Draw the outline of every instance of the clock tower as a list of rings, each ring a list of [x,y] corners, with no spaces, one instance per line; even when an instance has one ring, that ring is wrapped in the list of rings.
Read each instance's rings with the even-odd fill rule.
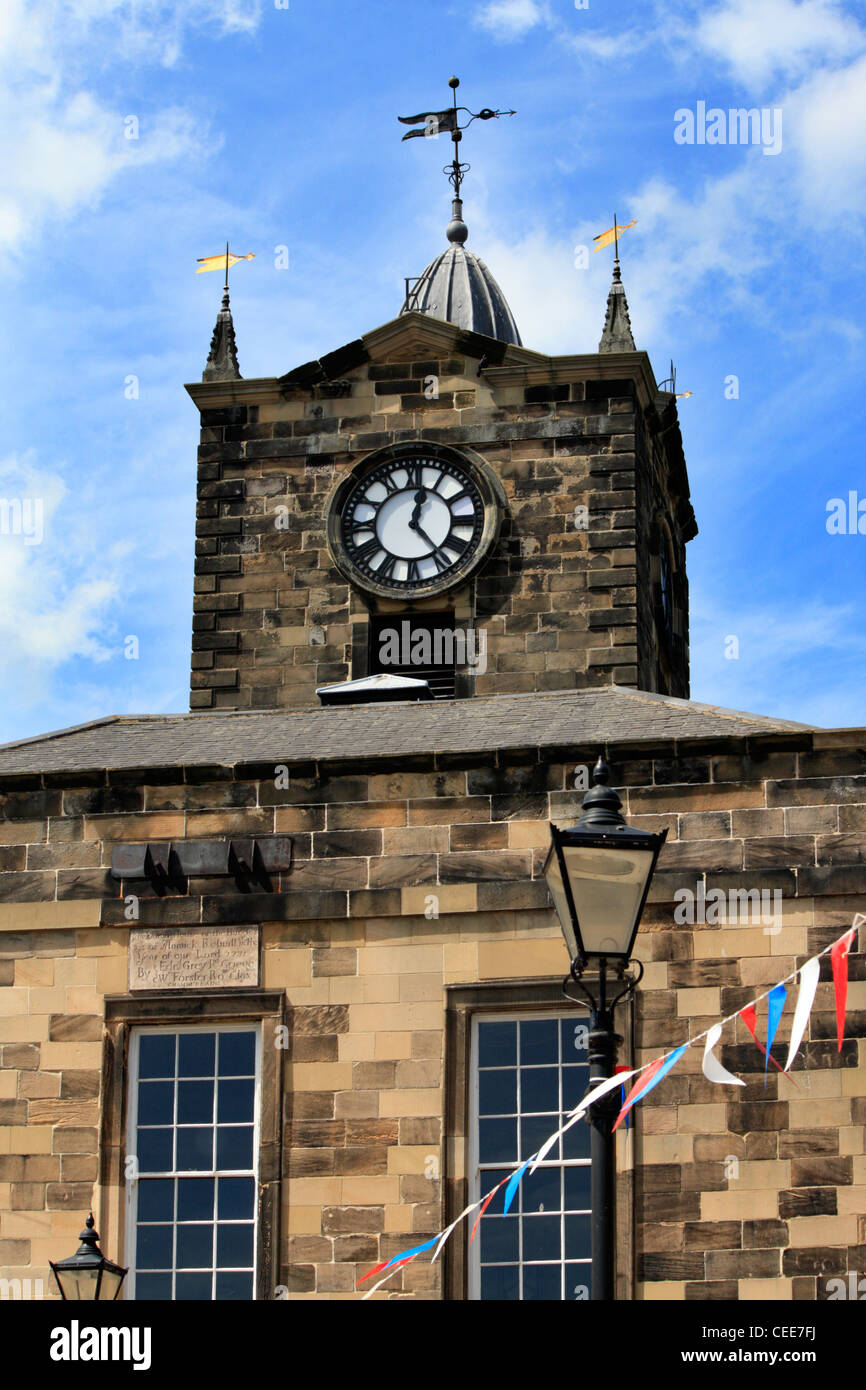
[[[424,679],[438,699],[573,690],[616,684],[688,698],[688,596],[684,548],[696,531],[674,395],[658,388],[648,355],[635,347],[617,259],[599,350],[551,357],[524,346],[504,294],[483,262],[468,249],[458,170],[446,248],[413,283],[398,316],[333,352],[274,377],[245,380],[240,375],[231,310],[225,295],[202,382],[186,388],[201,411],[191,709],[285,709],[318,704],[322,688],[385,673]]]

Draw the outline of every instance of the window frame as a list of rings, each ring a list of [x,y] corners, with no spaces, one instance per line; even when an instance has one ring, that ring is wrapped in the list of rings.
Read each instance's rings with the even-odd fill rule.
[[[445,1082],[444,1208],[446,1226],[457,1219],[470,1201],[471,1180],[472,1110],[471,1104],[473,1019],[500,1014],[516,1016],[530,1013],[568,1015],[570,1002],[576,1017],[589,1021],[588,1007],[563,995],[563,977],[484,982],[472,985],[460,984],[446,985]],[[635,1286],[634,1125],[617,1133],[615,1274],[618,1300],[632,1300]],[[444,1269],[442,1298],[449,1301],[471,1301],[470,1259],[475,1257],[469,1246],[471,1223],[459,1223],[442,1252]],[[634,1054],[634,1000],[623,1001],[617,1012],[617,1031],[624,1037],[618,1061],[631,1065]],[[591,988],[596,976],[590,971],[586,980]]]
[[[257,1183],[254,1248],[255,1267],[253,1301],[271,1300],[287,1279],[280,1279],[280,1241],[284,1047],[266,1045],[278,1027],[287,1025],[285,991],[257,990],[206,992],[147,993],[106,997],[102,1077],[103,1106],[100,1139],[99,1183],[104,1195],[100,1225],[104,1249],[113,1244],[118,1262],[132,1269],[135,1249],[129,1229],[126,1166],[132,1108],[130,1052],[134,1030],[149,1031],[216,1030],[224,1025],[237,1024],[242,1029],[256,1028],[260,1034],[257,1082],[257,1142],[254,1154]]]
[[[126,1144],[128,1153],[135,1151],[138,1101],[140,1042],[146,1036],[176,1035],[211,1032],[217,1034],[240,1032],[255,1034],[253,1135],[252,1165],[250,1170],[220,1170],[215,1163],[211,1174],[200,1170],[173,1170],[165,1175],[173,1180],[185,1175],[190,1178],[206,1176],[251,1176],[258,1190],[259,1137],[261,1122],[261,1083],[264,1040],[262,1022],[218,1022],[203,1020],[196,1023],[168,1026],[164,1024],[137,1025],[131,1030],[127,1082],[128,1091]],[[135,1301],[136,1270],[135,1265],[138,1183],[143,1175],[149,1178],[155,1175],[139,1173],[136,1182],[126,1184],[125,1247],[131,1254],[127,1279],[130,1300]],[[259,1202],[254,1200],[253,1213],[253,1300],[255,1300],[259,1238]],[[175,1133],[179,1126],[173,1120],[171,1128]],[[172,1274],[177,1275],[177,1270],[173,1265]]]
[[[552,1020],[558,1022],[569,1019],[566,1003],[563,999],[563,1011],[548,1009],[507,1010],[501,1013],[477,1010],[473,1012],[470,1025],[470,1062],[468,1164],[468,1201],[481,1200],[487,1185],[479,1177],[480,1087],[478,1057],[478,1032],[480,1023],[507,1022],[528,1022],[538,1020]],[[468,1262],[468,1276],[467,1301],[481,1301],[480,1228]],[[578,1159],[545,1159],[541,1167],[563,1171],[567,1167],[590,1168],[589,1157]],[[576,1021],[586,1021],[588,1027],[588,1011],[584,1010],[572,1013]],[[499,1170],[509,1167],[508,1161],[491,1164]],[[517,1267],[522,1275],[524,1260],[518,1254]],[[588,1078],[589,1073],[589,1052],[587,1047],[586,1068]],[[558,1122],[551,1120],[551,1133]],[[518,1121],[525,1112],[518,1110]],[[518,1059],[516,1070],[522,1070]],[[556,1063],[560,1072],[562,1064]]]

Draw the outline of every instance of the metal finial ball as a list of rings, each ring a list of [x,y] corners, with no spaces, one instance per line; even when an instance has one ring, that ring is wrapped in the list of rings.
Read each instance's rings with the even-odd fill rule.
[[[460,80],[457,76],[452,76],[449,80],[449,88],[456,89],[460,84]]]

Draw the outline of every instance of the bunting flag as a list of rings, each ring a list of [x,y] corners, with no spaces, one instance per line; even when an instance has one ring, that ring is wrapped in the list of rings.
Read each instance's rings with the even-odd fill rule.
[[[439,1235],[420,1245],[393,1257],[389,1260],[381,1263],[372,1269],[358,1281],[359,1284],[376,1274],[393,1266],[402,1265],[438,1243]]]
[[[798,1051],[807,1026],[820,975],[820,961],[816,958],[812,958],[801,967],[799,973],[799,992],[793,1020],[788,1056],[784,1069],[787,1073]]]
[[[431,1259],[431,1264],[436,1262],[443,1247],[447,1240],[459,1224],[463,1220],[473,1211],[480,1206],[483,1198],[475,1202],[468,1205],[450,1226],[444,1231],[439,1239],[439,1243]]]
[[[646,1073],[641,1081],[635,1083],[612,1128],[612,1133],[616,1130],[630,1108],[649,1093],[676,1064],[691,1044],[690,1040],[664,1058],[659,1059],[648,1068]]]
[[[738,1016],[742,1018],[756,1045],[764,1056],[783,1074],[787,1076],[787,1078],[793,1085],[797,1086],[793,1076],[784,1069],[772,1056],[768,1055],[756,1032],[757,1020],[755,1002],[738,1011]]]
[[[847,1000],[848,956],[856,940],[858,927],[866,921],[866,915],[858,914],[850,931],[759,998],[673,1051],[640,1068],[617,1073],[597,1084],[567,1116],[565,1121],[530,1158],[523,1161],[484,1197],[469,1205],[443,1232],[373,1267],[357,1281],[359,1285],[379,1273],[384,1276],[362,1296],[368,1300],[397,1270],[435,1246],[431,1263],[438,1259],[444,1245],[459,1224],[477,1210],[468,1244],[473,1243],[480,1221],[498,1191],[506,1185],[503,1214],[509,1211],[526,1170],[533,1173],[565,1132],[582,1119],[594,1102],[632,1078],[636,1078],[612,1127],[614,1132],[634,1105],[646,1096],[664,1077],[693,1043],[705,1039],[702,1068],[705,1078],[717,1084],[745,1085],[723,1067],[714,1053],[724,1025],[740,1016],[765,1060],[765,1077],[769,1061],[796,1086],[788,1071],[799,1050],[816,993],[822,956],[830,954],[834,981],[839,1050],[842,1044]],[[786,983],[799,978],[799,990],[785,1068],[770,1054],[787,998]],[[768,998],[767,1048],[758,1040],[756,1005],[764,998]]]
[[[765,1090],[767,1082],[767,1069],[768,1061],[771,1055],[771,1049],[779,1024],[787,996],[787,991],[783,982],[773,988],[768,997],[767,1036],[767,1044],[764,1069],[765,1075]]]
[[[481,1204],[479,1212],[472,1229],[469,1242],[470,1246],[473,1243],[480,1221],[495,1195],[508,1179],[503,1179],[488,1194]]]
[[[848,933],[831,947],[830,952],[835,995],[838,1047],[838,1052],[842,1050],[843,1037],[847,999],[848,975],[848,956],[856,935],[856,927],[852,927]]]
[[[530,1158],[526,1160],[516,1172],[511,1175],[505,1192],[504,1199],[503,1214],[506,1215],[510,1209],[519,1184],[526,1170],[536,1157],[534,1153]]]
[[[745,1082],[728,1071],[724,1067],[714,1054],[714,1049],[720,1039],[723,1030],[721,1024],[716,1024],[708,1030],[702,1064],[703,1075],[710,1081],[717,1084],[726,1084],[744,1086]]]

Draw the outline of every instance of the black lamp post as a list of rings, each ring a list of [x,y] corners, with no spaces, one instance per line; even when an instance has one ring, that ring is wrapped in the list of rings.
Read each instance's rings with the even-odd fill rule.
[[[117,1299],[127,1270],[105,1258],[97,1245],[99,1237],[94,1228],[94,1219],[91,1212],[79,1237],[81,1244],[75,1255],[63,1261],[49,1262],[55,1276],[63,1300],[110,1301]]]
[[[629,827],[621,814],[621,799],[609,785],[610,770],[600,756],[593,773],[593,785],[583,800],[583,813],[576,826],[564,829],[551,825],[552,841],[544,872],[571,958],[571,978],[590,1005],[589,1086],[614,1075],[618,1045],[623,1039],[613,1030],[615,1005],[633,993],[644,971],[640,962],[634,962],[637,974],[627,974],[634,941],[656,863],[668,831],[656,834]],[[605,1301],[614,1299],[614,1243],[615,1143],[611,1127],[620,1107],[614,1090],[590,1107],[591,1141],[591,1180],[592,1300]],[[582,978],[588,967],[598,973],[595,995]],[[623,987],[609,998],[609,971]]]

